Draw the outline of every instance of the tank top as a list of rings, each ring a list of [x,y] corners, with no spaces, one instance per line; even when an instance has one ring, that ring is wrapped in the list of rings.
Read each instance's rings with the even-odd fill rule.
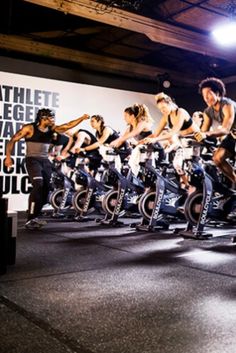
[[[236,102],[226,97],[223,97],[220,101],[220,107],[219,111],[216,111],[212,108],[214,107],[207,107],[204,112],[211,120],[211,121],[216,120],[221,125],[224,119],[223,108],[226,105],[233,104],[234,108],[234,121],[231,128],[231,131],[236,131]]]
[[[49,147],[52,142],[53,133],[55,133],[50,128],[45,132],[42,131],[38,129],[38,125],[35,123],[31,124],[28,124],[33,126],[34,131],[32,136],[31,137],[27,137],[25,138],[26,146],[26,157],[49,158],[48,157],[48,153]]]
[[[113,129],[109,127],[112,131],[112,134],[108,136],[106,140],[102,143],[106,144],[109,144],[116,139],[120,137],[119,136],[118,132]],[[97,138],[101,138],[103,134],[101,133],[100,135],[99,132],[96,132],[96,136]],[[107,127],[106,125],[105,128]]]
[[[150,130],[148,131],[143,131],[139,133],[140,134],[136,136],[135,139],[139,141],[147,137],[152,134],[152,131]]]
[[[112,131],[112,134],[108,136],[108,138],[102,143],[105,144],[110,144],[110,143],[118,138],[119,138],[119,133],[113,129],[109,127]],[[128,145],[126,141],[118,148],[120,149],[124,149],[128,148]],[[97,138],[101,138],[102,136],[103,135],[98,133],[100,132],[96,132],[96,136]]]
[[[191,117],[189,115],[189,120],[184,120],[182,127],[181,126],[180,131],[183,131],[189,128],[193,123],[193,121]],[[168,123],[170,130],[173,126],[173,124],[172,124],[170,115],[168,115]],[[178,111],[178,107],[175,112],[175,113],[177,117]]]

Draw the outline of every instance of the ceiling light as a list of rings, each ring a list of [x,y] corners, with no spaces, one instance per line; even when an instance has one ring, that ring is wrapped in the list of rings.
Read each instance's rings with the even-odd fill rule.
[[[159,89],[163,89],[161,88],[163,87],[167,89],[170,88],[171,84],[171,82],[170,77],[168,73],[163,73],[165,74],[158,74],[157,76],[157,80],[159,88]]]
[[[171,84],[169,80],[164,80],[162,84],[164,88],[170,88]]]
[[[227,46],[236,45],[236,22],[234,21],[213,30],[212,33],[213,36],[218,43],[223,46]]]

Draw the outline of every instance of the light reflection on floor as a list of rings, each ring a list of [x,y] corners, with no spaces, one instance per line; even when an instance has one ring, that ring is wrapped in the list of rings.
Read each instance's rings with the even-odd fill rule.
[[[202,249],[193,249],[184,253],[176,255],[176,257],[185,257],[190,258],[191,262],[197,263],[200,264],[211,264],[212,266],[221,264],[226,263],[232,260],[235,260],[235,255],[231,254],[220,253],[208,250]]]

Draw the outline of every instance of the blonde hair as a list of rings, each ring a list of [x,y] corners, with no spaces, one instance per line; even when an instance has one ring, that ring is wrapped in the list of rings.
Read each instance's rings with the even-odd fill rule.
[[[164,93],[165,92],[161,92],[155,95],[155,99],[157,104],[162,101],[166,102],[168,104],[172,105],[175,110],[178,107],[171,97]]]

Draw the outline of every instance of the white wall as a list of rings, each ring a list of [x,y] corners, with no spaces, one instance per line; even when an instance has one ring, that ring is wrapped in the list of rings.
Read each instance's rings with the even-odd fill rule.
[[[16,131],[20,128],[21,124],[29,123],[34,121],[37,110],[45,107],[54,109],[56,113],[56,123],[59,124],[66,122],[87,113],[91,115],[96,114],[102,115],[108,125],[122,132],[125,128],[125,123],[123,119],[123,112],[126,107],[131,106],[135,103],[145,103],[148,107],[154,120],[158,121],[159,115],[155,105],[154,96],[147,94],[94,86],[34,77],[3,72],[0,72],[0,149],[0,177],[3,178],[3,188],[4,194],[9,200],[9,208],[15,210],[27,210],[27,204],[29,183],[26,171],[24,165],[25,145],[23,141],[17,143],[13,157],[15,161],[14,169],[10,172],[4,169],[3,164],[5,153],[5,146],[7,142]],[[85,121],[79,126],[82,128],[90,129],[89,121]]]

